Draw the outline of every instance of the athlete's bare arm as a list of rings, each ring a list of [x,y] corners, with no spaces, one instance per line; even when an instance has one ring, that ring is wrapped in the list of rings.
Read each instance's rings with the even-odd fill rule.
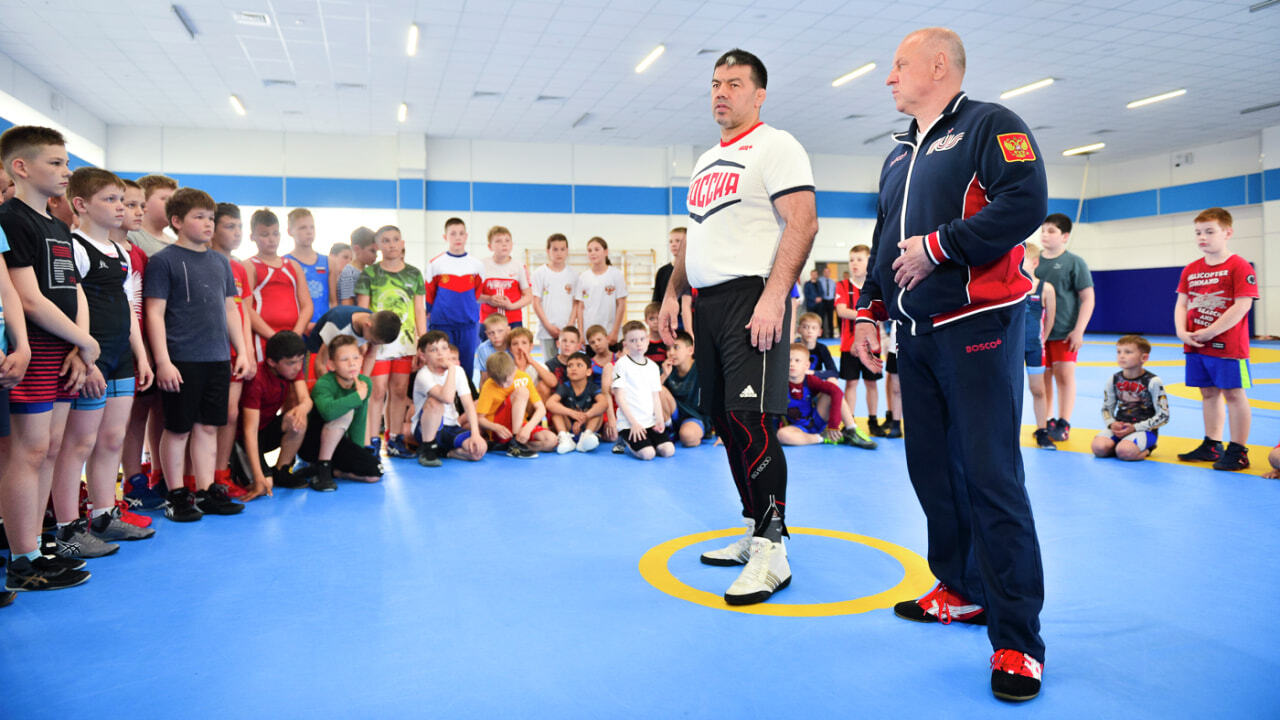
[[[783,318],[790,291],[810,253],[818,228],[814,191],[799,191],[783,195],[774,201],[774,207],[785,224],[773,265],[763,293],[755,308],[747,327],[751,332],[751,343],[761,351],[765,351],[781,340],[784,331]]]

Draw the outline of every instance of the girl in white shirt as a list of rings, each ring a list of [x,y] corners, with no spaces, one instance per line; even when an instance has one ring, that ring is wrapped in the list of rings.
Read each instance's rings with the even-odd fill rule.
[[[624,277],[618,269],[611,266],[608,256],[608,247],[604,238],[594,237],[587,242],[587,251],[590,267],[579,275],[578,283],[574,293],[573,315],[570,322],[578,327],[588,327],[599,324],[607,330],[608,343],[612,346],[618,343],[620,329],[625,318],[625,302],[627,291]]]

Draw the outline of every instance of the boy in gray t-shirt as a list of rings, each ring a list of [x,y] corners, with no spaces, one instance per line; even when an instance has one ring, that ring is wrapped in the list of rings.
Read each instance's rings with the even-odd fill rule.
[[[1041,229],[1041,243],[1043,250],[1034,275],[1054,287],[1056,299],[1053,326],[1045,343],[1044,374],[1047,407],[1052,408],[1055,383],[1058,391],[1059,416],[1048,420],[1047,427],[1051,439],[1061,442],[1069,438],[1071,417],[1075,398],[1075,366],[1085,330],[1093,312],[1095,299],[1091,275],[1084,260],[1066,250],[1072,227],[1072,221],[1063,214],[1055,213],[1046,218]]]
[[[156,253],[146,265],[143,294],[149,334],[164,417],[164,430],[160,446],[160,460],[167,487],[165,515],[173,521],[186,522],[199,520],[205,513],[229,515],[239,513],[244,506],[228,499],[224,487],[213,482],[218,427],[226,424],[230,378],[243,377],[250,368],[241,332],[227,332],[239,326],[240,316],[234,300],[237,294],[229,261],[219,253],[210,251],[216,205],[208,194],[192,188],[181,188],[169,200],[165,208],[179,240]],[[193,495],[183,484],[184,462],[188,441],[197,490]],[[229,343],[236,351],[235,366],[230,368]]]

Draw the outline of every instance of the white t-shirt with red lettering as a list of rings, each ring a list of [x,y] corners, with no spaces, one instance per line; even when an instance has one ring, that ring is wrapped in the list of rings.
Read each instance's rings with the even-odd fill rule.
[[[776,199],[789,193],[814,190],[814,179],[808,155],[799,142],[787,132],[759,123],[737,137],[720,143],[703,153],[695,165],[687,195],[687,208],[691,221],[688,227],[685,255],[686,276],[693,288],[704,288],[741,277],[767,277],[771,270],[784,225],[772,205]]]
[[[1208,327],[1230,308],[1239,297],[1259,298],[1259,293],[1255,272],[1251,265],[1241,257],[1233,254],[1220,264],[1211,266],[1203,257],[1184,267],[1177,290],[1179,294],[1187,294],[1187,314],[1184,329],[1191,332]],[[1199,349],[1184,345],[1184,352],[1234,359],[1247,359],[1249,355],[1248,319],[1247,315],[1230,328],[1211,339]]]

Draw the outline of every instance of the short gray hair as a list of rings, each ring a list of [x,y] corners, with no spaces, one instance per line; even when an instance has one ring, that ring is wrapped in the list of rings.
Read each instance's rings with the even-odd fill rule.
[[[962,73],[966,70],[966,56],[962,40],[957,33],[947,28],[939,27],[931,27],[914,31],[911,35],[921,37],[923,42],[928,44],[931,49],[942,52],[955,67]]]

